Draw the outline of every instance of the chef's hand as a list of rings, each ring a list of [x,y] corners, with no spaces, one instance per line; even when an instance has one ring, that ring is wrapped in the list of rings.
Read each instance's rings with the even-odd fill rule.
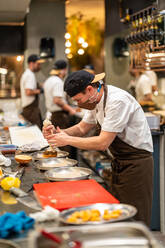
[[[76,113],[76,109],[72,108],[71,108],[69,112],[70,115],[75,115]]]
[[[58,127],[57,128],[56,133],[52,135],[47,136],[47,140],[48,142],[51,146],[60,147],[64,146],[69,145],[70,136],[68,135]]]
[[[47,137],[57,132],[56,131],[56,130],[54,126],[53,125],[49,125],[46,127],[43,126],[42,132],[43,134],[45,139],[47,139]]]

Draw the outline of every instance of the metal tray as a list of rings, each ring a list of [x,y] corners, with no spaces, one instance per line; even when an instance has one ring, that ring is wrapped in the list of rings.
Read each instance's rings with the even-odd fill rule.
[[[129,219],[136,215],[137,211],[137,209],[133,206],[125,204],[112,204],[100,203],[96,203],[98,204],[93,204],[91,205],[74,208],[62,211],[60,215],[60,221],[67,224],[78,225],[83,225],[90,224],[88,225],[103,224],[112,222],[123,221]],[[100,211],[101,215],[103,215],[105,209],[111,211],[119,209],[122,210],[122,214],[116,219],[105,220],[97,221],[91,221],[78,223],[72,222],[67,222],[68,217],[73,213],[76,211],[86,210],[89,209],[96,209]]]
[[[0,247],[3,248],[20,248],[20,246],[16,243],[15,242],[4,239],[0,239]]]
[[[45,159],[43,160],[52,158],[54,157],[48,157],[48,158],[43,156],[44,151],[39,151],[41,152],[37,152],[33,154],[34,161],[35,160],[42,160]],[[57,156],[53,158],[64,158],[69,156],[69,153],[65,151],[59,150],[57,152]]]
[[[92,174],[92,170],[86,168],[80,167],[65,167],[61,168],[56,168],[49,170],[45,173],[45,175],[49,180],[54,181],[68,181],[81,180],[86,179]]]
[[[81,243],[81,247],[88,248],[110,248],[108,247],[115,248],[146,248],[163,248],[164,246],[159,242],[155,238],[153,234],[144,224],[136,222],[130,222],[126,221],[128,222],[109,223],[93,226],[94,225],[75,226],[71,225],[63,226],[59,226],[47,227],[46,231],[54,234],[62,239],[66,238],[64,242],[66,248],[67,241],[78,241]],[[38,248],[49,247],[55,245],[54,241],[49,241],[46,239],[42,236],[40,230],[36,229],[31,231],[29,236],[28,243],[28,248]]]
[[[67,158],[60,158],[54,157],[56,158],[49,158],[45,160],[46,159],[41,160],[36,163],[37,168],[41,170],[49,170],[53,168],[70,167],[76,166],[78,163],[78,161],[76,160],[71,159]]]

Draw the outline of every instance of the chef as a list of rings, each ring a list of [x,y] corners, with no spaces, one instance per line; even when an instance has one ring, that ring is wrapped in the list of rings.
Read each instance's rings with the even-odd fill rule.
[[[151,71],[145,71],[141,72],[139,77],[136,80],[136,85],[135,89],[136,93],[136,98],[138,102],[147,101],[153,101],[153,94],[154,94],[158,92],[157,85],[157,77],[155,72]]]
[[[66,61],[61,59],[56,61],[50,73],[51,74],[49,78],[45,81],[44,85],[44,89],[45,99],[47,111],[51,112],[52,116],[51,120],[54,126],[58,126],[61,128],[66,128],[70,126],[70,119],[69,115],[74,115],[77,111],[73,108],[67,103],[66,94],[63,89],[64,85],[64,81],[63,81],[67,73],[67,65]]]
[[[40,59],[39,55],[33,54],[28,57],[28,67],[24,72],[21,77],[20,83],[21,95],[21,99],[23,111],[22,114],[24,118],[33,124],[36,124],[41,130],[42,126],[42,120],[40,110],[38,104],[38,97],[42,90],[38,88],[37,82],[36,80],[35,73],[39,71],[40,69],[40,63],[43,63],[44,61]]]
[[[80,123],[64,130],[56,129],[51,125],[43,129],[43,134],[50,144],[59,147],[70,145],[81,149],[102,151],[109,149],[113,155],[112,170],[112,179],[110,183],[110,188],[111,192],[120,202],[133,205],[137,208],[138,212],[136,216],[136,220],[144,221],[148,225],[150,224],[153,187],[153,160],[152,156],[153,148],[151,133],[143,111],[141,107],[134,97],[127,92],[111,85],[106,86],[102,81],[105,75],[105,73],[94,75],[88,72],[83,70],[74,72],[67,77],[64,84],[64,89],[70,97],[77,102],[79,106],[88,109]],[[90,137],[82,137],[97,125],[100,127],[100,133],[98,136]]]

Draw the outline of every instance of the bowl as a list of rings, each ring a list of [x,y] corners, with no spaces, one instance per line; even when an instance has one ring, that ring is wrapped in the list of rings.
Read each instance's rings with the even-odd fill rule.
[[[28,155],[22,154],[17,154],[19,155],[15,155],[15,158],[16,162],[23,164],[26,164],[32,161],[32,157]]]

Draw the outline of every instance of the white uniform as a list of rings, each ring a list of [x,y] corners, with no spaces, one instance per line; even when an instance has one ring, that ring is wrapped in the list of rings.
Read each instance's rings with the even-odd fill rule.
[[[145,74],[149,77],[151,81],[151,85],[153,86],[157,86],[157,76],[155,72],[150,70],[151,71],[145,71]]]
[[[25,90],[26,89],[31,89],[33,90],[37,88],[37,84],[34,72],[32,72],[28,67],[22,75],[20,82],[21,96],[22,106],[23,108],[31,104],[35,99],[35,95],[29,96],[26,95]]]
[[[139,101],[144,100],[144,96],[148,94],[152,94],[152,81],[148,75],[144,74],[143,74],[137,79],[135,91],[136,91],[136,97],[137,101]]]
[[[54,100],[53,102],[54,97],[61,97],[65,103],[66,101],[66,95],[63,88],[64,88],[64,83],[62,79],[57,76],[51,76],[45,81],[44,86],[44,90],[46,105],[47,111],[54,112],[63,110],[62,109],[62,108],[56,104],[55,105]]]
[[[152,136],[145,116],[143,111],[141,107],[134,97],[127,92],[114,86],[108,85],[107,88],[108,88],[107,99],[105,109],[105,118],[103,108],[104,97],[104,93],[99,103],[97,104],[95,109],[91,111],[87,110],[83,118],[83,121],[90,124],[94,124],[98,121],[101,126],[101,130],[108,132],[117,132],[117,136],[123,141],[128,144],[134,147],[139,149],[143,149],[150,152],[153,152]]]

